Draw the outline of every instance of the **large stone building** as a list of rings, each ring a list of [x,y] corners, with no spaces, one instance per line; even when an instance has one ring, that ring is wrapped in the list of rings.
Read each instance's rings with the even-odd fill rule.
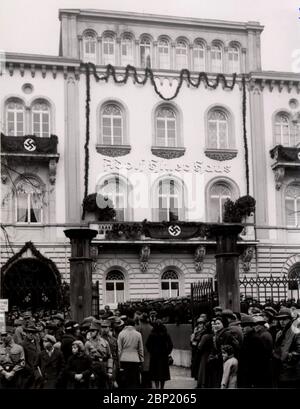
[[[0,77],[1,101],[0,115],[2,174],[2,255],[1,296],[10,299],[10,305],[38,306],[54,300],[60,281],[69,281],[70,244],[64,233],[67,228],[86,226],[96,229],[98,233],[91,246],[93,261],[93,281],[99,281],[100,304],[115,306],[117,302],[132,299],[181,296],[189,294],[191,283],[215,275],[216,242],[201,230],[201,222],[223,222],[225,200],[238,198],[249,194],[256,199],[256,215],[243,220],[246,224],[238,244],[240,256],[240,275],[248,277],[285,276],[300,277],[300,108],[299,104],[300,78],[298,74],[262,70],[260,40],[263,26],[256,22],[234,22],[107,11],[67,9],[59,12],[61,28],[59,56],[6,53],[5,67]],[[97,221],[97,213],[87,210],[83,218],[82,198],[93,193],[99,193],[113,201],[116,212],[115,223]],[[136,235],[137,223],[146,220],[153,223],[146,232]],[[132,66],[128,80],[121,84],[127,64]],[[146,68],[149,75],[147,83],[139,84],[145,77]],[[196,82],[201,71],[201,84]]]

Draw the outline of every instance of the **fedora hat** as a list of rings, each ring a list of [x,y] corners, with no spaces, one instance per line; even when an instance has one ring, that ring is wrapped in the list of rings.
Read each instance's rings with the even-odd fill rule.
[[[54,336],[48,334],[43,337],[43,341],[46,341],[51,343],[54,344],[56,343],[56,340]]]
[[[24,331],[27,332],[31,333],[35,333],[39,332],[38,328],[33,324],[28,325],[30,326],[24,328]]]
[[[101,322],[101,326],[102,328],[106,327],[110,327],[111,326],[111,322],[107,319],[106,320],[102,320]]]
[[[95,330],[99,331],[101,327],[101,321],[95,320],[93,321],[92,321],[90,325],[89,330]]]
[[[284,307],[282,308],[281,308],[278,314],[275,318],[278,319],[283,319],[288,318],[292,319],[292,314],[290,309],[285,307]]]
[[[266,323],[266,319],[262,316],[260,315],[256,315],[252,317],[254,322],[254,325],[259,324],[264,324]]]
[[[253,326],[255,322],[253,317],[249,315],[244,314],[242,315],[241,316],[241,326]]]

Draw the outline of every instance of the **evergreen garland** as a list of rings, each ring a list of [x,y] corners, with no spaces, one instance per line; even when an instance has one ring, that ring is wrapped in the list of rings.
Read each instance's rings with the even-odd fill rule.
[[[243,97],[242,106],[243,126],[243,137],[244,143],[245,157],[245,161],[246,181],[246,191],[248,196],[249,194],[249,170],[248,147],[247,140],[246,119],[246,88],[245,77],[243,74],[242,81],[242,88],[243,92],[242,99]]]
[[[90,74],[88,65],[86,65],[86,119],[86,141],[84,146],[85,154],[85,168],[84,183],[85,187],[84,194],[84,198],[85,200],[88,194],[88,186],[89,164],[89,151],[90,129]],[[82,219],[84,220],[85,216],[85,208],[83,207]]]
[[[236,81],[236,73],[233,74],[233,79],[230,85],[223,74],[217,74],[216,79],[214,83],[209,82],[207,74],[204,72],[200,72],[196,81],[192,81],[190,71],[187,69],[182,69],[180,73],[179,83],[173,96],[169,97],[164,97],[158,89],[154,79],[154,75],[152,69],[147,67],[145,69],[144,78],[141,80],[139,79],[136,68],[134,66],[128,65],[126,67],[124,76],[120,79],[118,79],[116,74],[115,67],[110,64],[106,65],[106,73],[102,76],[98,76],[95,64],[91,63],[85,63],[86,71],[89,71],[90,67],[94,76],[97,82],[103,80],[107,82],[111,76],[117,84],[126,84],[130,76],[132,76],[137,84],[141,85],[145,85],[149,79],[157,95],[162,99],[166,101],[171,101],[177,97],[182,86],[185,77],[189,84],[197,89],[200,85],[202,80],[206,83],[207,86],[213,89],[216,89],[221,81],[223,82],[225,88],[232,90],[234,88]]]

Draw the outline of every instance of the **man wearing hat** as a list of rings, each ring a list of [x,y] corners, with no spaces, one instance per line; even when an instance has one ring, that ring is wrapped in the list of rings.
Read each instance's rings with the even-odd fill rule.
[[[113,362],[112,377],[110,381],[109,382],[111,388],[116,387],[117,387],[117,383],[116,380],[118,375],[119,367],[119,363],[118,346],[116,337],[112,334],[111,329],[111,320],[108,319],[106,320],[101,321],[101,334],[102,338],[106,340],[108,343],[111,351]]]
[[[112,379],[113,361],[112,356],[109,344],[100,334],[101,326],[101,322],[95,319],[91,324],[89,331],[90,336],[88,341],[86,341],[85,346],[85,351],[88,356],[98,363],[99,363],[98,367],[102,370],[102,373],[106,375],[107,384],[102,386],[104,388],[108,387],[108,380]]]
[[[291,309],[283,307],[275,318],[279,322],[280,330],[276,336],[274,352],[274,356],[277,367],[277,380],[279,388],[300,388],[300,333],[295,331],[292,326],[293,320]]]
[[[56,341],[55,337],[47,334],[43,338],[43,344],[44,350],[39,353],[36,363],[35,368],[37,375],[36,380],[37,378],[36,387],[38,383],[40,389],[53,389],[59,387],[62,375],[64,368],[64,358],[62,352],[54,348]]]
[[[22,384],[23,372],[25,364],[25,358],[24,351],[23,347],[15,343],[11,334],[6,331],[2,331],[0,335],[1,335],[0,351],[0,388],[21,389],[23,385]]]
[[[24,328],[25,334],[25,339],[22,344],[24,349],[25,357],[25,369],[24,386],[27,390],[27,388],[33,388],[35,383],[35,365],[38,355],[40,351],[40,347],[38,344],[37,336],[38,330],[34,324],[31,324]]]
[[[77,325],[79,328],[79,324],[75,321],[70,321],[72,320],[65,322],[65,332],[62,337],[61,344],[61,350],[63,354],[65,362],[67,362],[70,356],[72,356],[72,344],[76,339],[75,333],[76,331]]]
[[[149,371],[150,367],[150,354],[147,348],[146,347],[146,342],[153,328],[149,321],[149,317],[147,313],[142,313],[139,324],[136,328],[137,331],[141,333],[142,337],[143,346],[144,352],[144,362],[142,363],[141,374],[141,387],[144,388],[151,388],[152,386],[152,382],[151,380]]]
[[[274,344],[276,337],[276,335],[279,329],[278,326],[278,322],[274,319],[277,314],[277,312],[274,308],[270,306],[266,306],[263,311],[262,314],[266,321],[266,323],[265,325],[268,329],[272,337]]]
[[[55,337],[58,342],[60,342],[62,339],[64,332],[64,325],[65,321],[64,317],[62,313],[58,313],[52,316],[53,323],[56,325]]]
[[[14,320],[14,326],[15,328],[13,338],[15,343],[21,345],[25,338],[25,334],[24,329],[25,323],[24,319],[20,318]]]

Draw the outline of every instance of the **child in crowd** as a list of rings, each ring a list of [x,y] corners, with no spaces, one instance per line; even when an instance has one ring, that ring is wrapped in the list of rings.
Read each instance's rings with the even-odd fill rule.
[[[237,388],[237,378],[238,364],[238,360],[234,357],[234,353],[233,348],[231,345],[223,345],[221,348],[222,352],[223,362],[223,374],[221,384],[221,389]]]

